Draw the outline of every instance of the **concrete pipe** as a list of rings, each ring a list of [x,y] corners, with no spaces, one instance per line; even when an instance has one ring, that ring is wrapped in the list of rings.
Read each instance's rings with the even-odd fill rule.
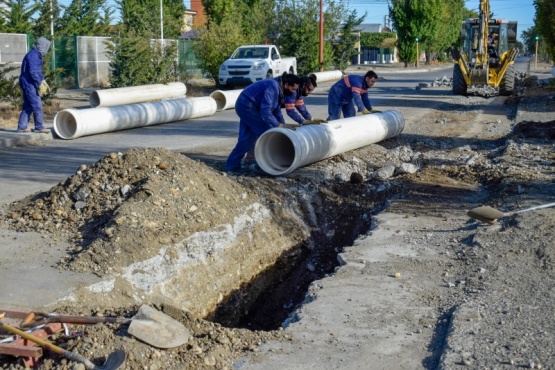
[[[93,107],[101,107],[140,103],[164,99],[183,98],[186,94],[186,85],[181,82],[173,82],[166,84],[157,84],[99,90],[93,91],[89,97],[89,104]]]
[[[344,152],[352,150],[393,137],[401,133],[404,128],[404,118],[400,112],[391,110],[380,113],[371,114],[332,121],[325,124],[300,126],[295,131],[283,128],[274,128],[267,131],[258,138],[255,147],[255,159],[262,170],[271,175],[281,175],[289,173],[298,168]]]
[[[54,118],[54,130],[61,139],[73,139],[84,136],[153,125],[213,115],[217,108],[215,100],[210,97],[199,97],[197,98],[186,98],[137,104],[123,105],[111,107],[92,108],[79,110],[73,109],[68,109],[58,112]]]
[[[342,72],[338,70],[333,70],[335,71],[329,71],[317,72],[313,73],[317,76],[317,83],[321,82],[338,80],[343,77],[343,76]]]
[[[211,93],[210,97],[211,97],[216,101],[217,105],[217,111],[223,111],[221,110],[231,109],[235,108],[235,103],[243,89],[238,89],[232,90],[227,91],[217,90]]]

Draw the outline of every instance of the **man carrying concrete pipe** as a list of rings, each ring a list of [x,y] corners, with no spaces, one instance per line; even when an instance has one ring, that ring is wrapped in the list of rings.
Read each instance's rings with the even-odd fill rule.
[[[377,74],[373,71],[368,71],[364,76],[354,75],[346,75],[332,86],[329,91],[328,98],[328,121],[336,120],[340,118],[342,112],[345,119],[356,115],[355,104],[359,113],[366,114],[376,113],[380,111],[373,110],[368,95],[368,89],[374,85],[378,78]]]
[[[281,112],[281,106],[284,104],[286,96],[292,96],[298,88],[300,83],[300,79],[297,75],[284,73],[280,79],[267,79],[259,81],[245,88],[240,94],[236,102],[235,108],[236,112],[240,119],[238,142],[230,154],[226,162],[226,171],[237,171],[241,169],[241,161],[246,153],[253,148],[259,136],[268,130],[275,127],[280,127],[284,125],[284,118]]]

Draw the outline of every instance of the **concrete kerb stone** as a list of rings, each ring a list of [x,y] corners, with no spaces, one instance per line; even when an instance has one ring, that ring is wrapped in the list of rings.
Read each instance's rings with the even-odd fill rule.
[[[30,145],[42,141],[52,140],[53,138],[52,132],[46,133],[33,133],[35,132],[24,133],[18,132],[14,130],[0,130],[0,148],[7,148],[25,145]]]

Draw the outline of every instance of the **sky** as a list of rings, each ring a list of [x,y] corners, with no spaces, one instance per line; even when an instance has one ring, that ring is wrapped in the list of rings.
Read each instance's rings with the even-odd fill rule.
[[[490,0],[490,8],[494,15],[494,18],[502,18],[511,21],[518,21],[518,40],[523,30],[531,28],[534,24],[535,8],[533,4],[533,0]],[[350,8],[357,11],[357,14],[361,15],[367,12],[367,16],[363,23],[384,23],[384,17],[388,15],[388,0],[343,0],[346,2],[348,1]],[[465,4],[466,8],[478,11],[480,0],[465,0]]]

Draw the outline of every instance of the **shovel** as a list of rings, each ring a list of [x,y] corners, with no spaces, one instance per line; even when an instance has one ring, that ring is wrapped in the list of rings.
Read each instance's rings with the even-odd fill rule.
[[[113,370],[121,368],[124,364],[126,359],[126,353],[122,350],[117,350],[109,355],[104,365],[100,366],[96,365],[89,360],[80,355],[80,354],[63,349],[47,341],[45,341],[32,335],[4,323],[0,322],[0,328],[12,333],[20,336],[25,339],[29,340],[55,353],[63,356],[71,360],[84,364],[85,368],[89,370]]]
[[[504,217],[511,216],[515,214],[526,212],[534,210],[546,208],[555,206],[555,203],[549,203],[516,211],[508,212],[503,212],[488,206],[483,206],[474,208],[468,211],[467,214],[470,217],[483,222],[491,224],[494,224],[497,219]]]
[[[179,346],[187,342],[190,336],[190,332],[182,323],[155,309],[146,305],[142,305],[136,315],[132,318],[115,317],[87,316],[59,315],[54,314],[32,313],[25,318],[19,326],[23,328],[27,328],[49,323],[67,323],[88,325],[100,323],[130,324],[128,330],[129,333],[138,339],[155,347],[165,349]],[[37,315],[39,319],[33,320]]]

